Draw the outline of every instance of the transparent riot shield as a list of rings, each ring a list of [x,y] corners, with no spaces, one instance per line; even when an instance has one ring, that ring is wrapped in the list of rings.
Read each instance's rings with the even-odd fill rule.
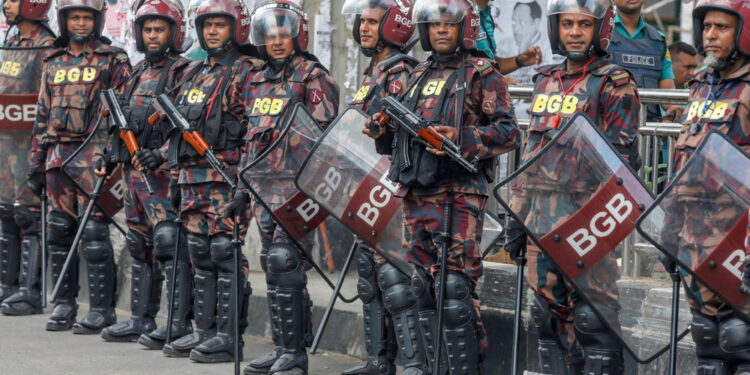
[[[273,217],[294,244],[326,280],[329,285],[333,286],[331,279],[337,278],[355,239],[353,234],[329,215],[317,204],[298,189],[294,183],[295,175],[315,143],[323,132],[301,104],[294,106],[292,115],[282,128],[272,130],[272,143],[265,151],[240,172],[240,179],[242,183]],[[356,278],[348,277],[340,294],[348,301],[356,298]]]
[[[84,193],[89,196],[93,195],[98,177],[94,173],[95,161],[104,156],[105,150],[109,151],[112,138],[108,131],[111,127],[108,118],[97,111],[93,112],[97,118],[95,124],[79,148],[74,151],[62,164],[62,171]],[[112,219],[124,206],[124,196],[127,190],[127,184],[123,177],[121,164],[119,164],[105,181],[96,201],[96,206]]]
[[[32,130],[35,121],[39,89],[41,82],[43,59],[53,49],[49,48],[22,48],[0,47],[0,204],[12,205],[17,199],[20,204],[33,205],[38,204],[38,198],[25,186],[29,167],[29,153],[31,148]]]
[[[587,116],[581,114],[574,117],[552,137],[548,144],[510,176],[495,187],[495,195],[510,215],[524,225],[531,241],[552,260],[567,282],[572,284],[578,296],[590,305],[599,317],[620,340],[626,349],[640,362],[648,362],[667,350],[669,345],[671,306],[663,300],[669,300],[671,284],[665,273],[661,278],[647,274],[640,278],[626,278],[622,276],[621,264],[628,244],[633,244],[636,219],[654,199],[630,167],[625,163]],[[652,258],[657,258],[658,252],[655,248],[643,248],[638,250],[643,258],[650,252]],[[511,190],[509,201],[504,201],[499,193],[504,188]],[[685,335],[685,327],[679,327],[680,334]],[[660,294],[664,297],[660,299],[653,297]]]
[[[750,157],[724,135],[715,130],[710,132],[691,158],[653,205],[647,210],[638,223],[638,229],[646,239],[674,258],[691,293],[701,294],[707,288],[729,303],[739,315],[750,322],[750,296],[739,291],[744,267],[745,247],[744,243],[748,228],[748,217],[750,206]]]
[[[349,107],[331,124],[327,127],[326,132],[307,158],[296,179],[297,187],[361,238],[367,242],[389,261],[410,276],[413,268],[408,261],[402,245],[403,220],[402,211],[402,200],[394,195],[400,186],[387,179],[390,162],[389,157],[377,153],[372,140],[361,132],[369,121],[369,116],[356,107]],[[502,226],[494,215],[486,214],[484,218],[483,233],[481,245],[482,250],[495,245],[503,230]]]

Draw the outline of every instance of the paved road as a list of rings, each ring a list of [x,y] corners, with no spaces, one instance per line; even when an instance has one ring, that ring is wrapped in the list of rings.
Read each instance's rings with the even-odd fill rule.
[[[106,343],[98,336],[88,336],[74,335],[70,332],[48,332],[44,330],[47,315],[38,315],[27,317],[8,317],[0,315],[0,374],[180,374],[217,374],[228,375],[233,373],[233,364],[196,364],[188,359],[164,357],[160,351],[143,350],[140,345],[127,343]],[[343,370],[358,363],[357,359],[333,353],[320,352],[310,358],[310,374],[323,375],[338,374]],[[272,349],[271,342],[264,338],[245,335],[245,361],[266,353]],[[81,305],[79,317],[87,310],[87,306]],[[125,312],[119,311],[121,320],[128,316]]]

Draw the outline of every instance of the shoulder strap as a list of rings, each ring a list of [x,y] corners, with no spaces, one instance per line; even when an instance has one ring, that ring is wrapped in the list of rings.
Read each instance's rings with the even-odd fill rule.
[[[141,63],[137,65],[133,72],[132,72],[128,87],[126,89],[124,94],[126,99],[131,97],[132,94],[138,83],[140,76],[145,70],[147,63],[145,58]]]
[[[167,63],[165,65],[164,70],[164,74],[162,74],[158,83],[155,90],[155,95],[159,95],[164,92],[164,90],[168,81],[172,66],[176,63],[177,59],[173,59],[169,58]]]

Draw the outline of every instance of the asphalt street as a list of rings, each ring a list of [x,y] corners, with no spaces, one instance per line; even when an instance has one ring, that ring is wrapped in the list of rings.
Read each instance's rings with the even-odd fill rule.
[[[105,343],[98,335],[90,336],[74,335],[71,331],[63,332],[46,332],[44,328],[47,318],[47,314],[24,317],[9,317],[0,315],[0,374],[216,374],[229,375],[233,373],[233,363],[217,364],[197,364],[186,358],[167,358],[159,351],[144,350],[141,345],[134,343]],[[318,351],[316,355],[310,357],[310,374],[328,375],[339,374],[344,370],[359,363],[358,359],[337,354]],[[272,349],[272,342],[265,338],[245,335],[244,364],[250,360],[268,352]],[[87,311],[87,305],[80,305],[79,318]],[[129,315],[121,310],[119,319],[126,319]]]

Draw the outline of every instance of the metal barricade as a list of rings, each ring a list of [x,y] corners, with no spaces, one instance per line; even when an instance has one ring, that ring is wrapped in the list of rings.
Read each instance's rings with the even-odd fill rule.
[[[678,123],[646,122],[646,105],[653,104],[686,106],[688,99],[688,90],[640,89],[639,94],[641,105],[638,136],[639,144],[639,153],[643,163],[639,171],[639,175],[656,196],[662,187],[673,177],[674,144],[682,126]],[[634,241],[627,241],[623,244],[621,262],[623,274],[633,278],[648,276],[653,265],[657,260],[645,260],[641,257],[639,249],[653,246],[638,238]],[[497,175],[499,179],[512,173],[520,156],[520,150],[506,155],[498,165]],[[512,99],[521,99],[530,100],[533,95],[533,87],[525,86],[510,86],[509,91]],[[499,206],[492,197],[487,207],[495,212]],[[525,132],[529,124],[529,120],[519,120],[519,127]],[[503,195],[507,196],[508,192],[504,190]],[[660,157],[661,152],[665,152],[664,156]],[[499,215],[504,218],[503,213]]]

